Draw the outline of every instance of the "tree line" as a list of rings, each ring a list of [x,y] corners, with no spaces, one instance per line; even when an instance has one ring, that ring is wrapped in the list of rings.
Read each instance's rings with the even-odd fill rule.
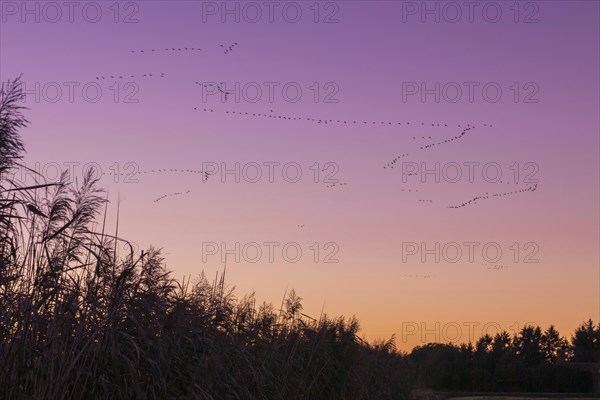
[[[415,383],[418,387],[426,387],[444,391],[472,391],[483,392],[487,391],[504,392],[510,391],[533,392],[593,392],[593,375],[591,369],[581,363],[600,363],[600,324],[595,325],[591,319],[576,328],[570,340],[562,337],[553,325],[544,330],[537,326],[529,325],[522,328],[519,333],[513,336],[504,331],[492,336],[487,334],[479,338],[475,343],[461,344],[444,344],[434,343],[416,347],[410,352],[410,358],[416,370]]]

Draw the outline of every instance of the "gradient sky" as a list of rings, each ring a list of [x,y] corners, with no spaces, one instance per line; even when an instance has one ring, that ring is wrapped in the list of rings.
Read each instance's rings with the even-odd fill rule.
[[[219,255],[203,257],[203,243],[250,243],[279,242],[272,264],[264,244],[262,258],[256,264],[227,257],[227,280],[242,295],[255,290],[258,299],[279,303],[287,286],[302,295],[306,314],[357,315],[367,339],[397,335],[399,348],[448,339],[469,340],[469,324],[478,337],[485,326],[510,331],[531,321],[545,328],[552,323],[566,336],[586,318],[600,319],[599,232],[599,2],[587,1],[479,2],[470,21],[467,7],[454,24],[455,11],[445,2],[356,1],[278,3],[271,22],[262,1],[262,19],[252,24],[253,10],[239,2],[240,17],[219,14],[224,3],[195,1],[75,2],[71,23],[67,7],[56,1],[63,15],[44,2],[0,1],[0,81],[21,75],[30,93],[25,102],[31,126],[22,132],[27,148],[25,163],[52,178],[56,164],[74,163],[75,176],[81,177],[84,164],[92,162],[102,169],[101,185],[109,191],[112,226],[120,198],[119,234],[142,248],[152,245],[163,248],[167,264],[177,278],[206,272],[210,278],[224,267]],[[455,263],[402,253],[408,242],[443,247],[449,243],[479,242],[471,263],[462,244],[463,256]],[[203,183],[200,171],[212,162],[229,168],[254,162],[263,165],[259,183],[216,174]],[[406,166],[462,165],[462,179],[455,183],[420,173],[403,177],[402,162]],[[214,96],[204,82],[223,82],[225,91],[247,84],[247,95]],[[446,88],[437,103],[434,95],[407,95],[413,83]],[[302,259],[294,264],[282,258],[281,247],[294,242],[302,248]],[[282,178],[282,164],[299,163],[303,177],[294,184]],[[502,250],[502,259],[489,263],[480,250],[485,243],[496,243]],[[281,88],[289,82],[303,90],[298,102],[285,101]],[[323,180],[335,169],[328,166],[314,183],[315,162],[322,170],[329,161],[337,166],[335,186]],[[103,97],[95,103],[85,100],[82,86],[101,87]],[[501,166],[502,182],[494,182],[493,168],[484,178],[481,165],[494,162]],[[493,98],[495,86],[503,91],[497,102],[487,101],[481,89],[486,83]],[[282,16],[284,5],[291,19],[298,7],[303,13],[296,24]],[[252,103],[252,82],[263,88],[260,100]],[[272,184],[268,179],[269,162],[279,162]],[[325,256],[337,247],[337,263],[325,263]],[[468,181],[468,162],[477,162],[473,182]],[[266,82],[278,82],[270,103]],[[451,103],[456,85],[463,88],[462,97]],[[117,165],[120,173],[141,172],[134,176],[111,176]],[[476,84],[471,102],[464,82]],[[316,242],[321,249],[315,264],[311,245]],[[439,21],[422,9],[440,10]],[[477,201],[460,208],[448,208],[478,197]],[[524,262],[533,250],[538,263]],[[76,85],[71,101],[67,85]],[[382,168],[401,155],[393,168]],[[56,85],[63,89],[54,103]],[[94,24],[95,9],[103,12]],[[515,260],[514,242],[521,249]],[[502,11],[494,23],[496,6]],[[315,81],[320,95],[315,102]]]

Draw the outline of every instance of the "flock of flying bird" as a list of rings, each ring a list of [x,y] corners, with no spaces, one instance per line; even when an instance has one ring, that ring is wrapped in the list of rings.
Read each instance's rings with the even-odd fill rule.
[[[448,143],[463,138],[466,133],[475,127],[468,124],[466,128],[459,134],[455,136],[445,140],[438,142],[431,143],[420,147],[419,150],[423,150],[431,148],[435,146]],[[394,165],[402,158],[406,157],[410,155],[410,153],[405,153],[400,155],[399,155],[391,161],[386,164],[383,168],[385,169],[388,167],[394,170]],[[404,173],[407,175],[412,175],[408,174]]]
[[[147,73],[142,75],[137,75],[129,74],[129,76],[126,75],[128,74],[122,75],[118,75],[96,76],[96,80],[115,79],[137,78],[144,78],[159,77],[163,78],[165,77],[165,73],[163,72],[159,74],[161,75],[155,75],[151,73]]]
[[[232,115],[237,115],[291,121],[307,121],[325,125],[330,124],[342,124],[375,125],[402,125],[402,122],[353,120],[331,119],[284,115],[276,114],[271,109],[269,113],[244,112],[240,111],[224,111],[225,114]],[[447,208],[461,208],[472,204],[476,204],[478,200],[482,200],[494,197],[503,197],[509,195],[523,192],[536,190],[537,185],[509,192],[493,194],[487,193],[455,206],[450,206]],[[463,139],[468,132],[476,128],[474,125],[467,124],[458,135],[420,146],[416,151],[422,151]],[[411,153],[402,153],[382,167],[385,169],[394,169],[399,160],[403,158],[411,155]],[[447,123],[442,124],[438,123],[429,123],[421,122],[420,126],[444,127],[448,127]],[[326,186],[328,188],[347,185],[347,183],[334,183]],[[423,139],[431,139],[431,136],[413,136],[412,140]],[[202,108],[201,111],[208,113],[213,113],[216,111],[212,108]],[[433,203],[433,200],[427,199],[419,199],[418,202],[423,203]],[[401,189],[401,191],[418,192],[418,189]],[[494,127],[490,124],[483,124],[484,127]],[[417,173],[403,173],[406,175],[417,175]],[[411,122],[403,122],[406,126],[411,125]],[[194,110],[198,111],[199,107],[194,107]],[[418,122],[412,124],[418,126]],[[463,126],[459,123],[458,128]]]
[[[527,187],[523,189],[520,189],[508,192],[499,193],[491,194],[487,193],[481,196],[477,196],[469,200],[458,205],[448,206],[448,208],[462,208],[472,204],[476,204],[477,200],[486,200],[492,198],[504,197],[507,196],[525,192],[534,192],[537,188],[537,183]]]
[[[488,267],[485,269],[492,270],[496,270],[496,271],[509,268],[509,266],[497,264],[492,264],[482,263],[482,266]]]
[[[225,47],[222,43],[220,46],[220,47],[225,49],[224,52],[224,54],[227,54],[233,50],[238,44],[236,41],[235,43],[234,43],[226,48]]]
[[[174,48],[176,47],[168,48],[168,47],[163,49],[159,48],[146,49],[138,50],[131,50],[131,54],[139,53],[141,54],[161,52],[182,52],[201,51],[201,49],[200,48],[192,47],[180,47]]]
[[[383,121],[344,119],[320,118],[279,114],[275,114],[273,110],[264,113],[248,112],[232,110],[223,111],[226,115],[245,116],[266,119],[273,119],[285,121],[302,121],[322,125],[354,125],[371,126],[375,125],[400,126],[419,126],[420,123],[404,121]],[[481,200],[506,196],[536,190],[538,184],[524,188],[505,193],[488,194],[477,196],[460,204],[447,207],[450,208],[460,208],[475,204]],[[476,127],[467,123],[466,126],[459,134],[444,140],[434,142],[418,147],[419,151],[425,150],[461,139],[470,131]],[[161,52],[183,52],[202,51],[199,47],[167,47],[163,49],[159,48],[133,50],[130,52],[143,54]],[[156,170],[142,171],[136,173],[141,175],[158,172],[182,172],[203,174],[203,181],[207,180],[209,175],[205,172],[194,170],[160,169]],[[400,159],[410,156],[412,153],[402,153],[383,166],[384,169],[394,169]],[[225,55],[231,52],[239,44],[235,42],[228,46],[221,44],[219,46]],[[190,193],[189,189],[187,192],[177,192],[164,195],[154,200],[154,203],[166,198]],[[448,127],[448,123],[429,123],[421,122],[420,127]],[[96,80],[111,79],[124,79],[125,75],[96,76]],[[347,186],[347,182],[335,182],[324,185],[328,188],[341,187]],[[412,140],[431,140],[432,136],[413,136]],[[226,102],[230,94],[217,85],[217,90],[223,94]],[[419,189],[401,188],[402,192],[419,192]],[[418,203],[433,203],[433,199],[418,199]],[[211,108],[202,108],[202,112],[216,112]],[[149,73],[138,76],[145,78],[156,76]],[[492,127],[492,124],[483,124],[484,127]],[[417,173],[403,173],[407,175],[417,175]],[[136,75],[129,75],[128,78],[136,78]],[[165,73],[161,73],[160,78],[165,77]],[[205,85],[204,83],[194,82],[198,85]],[[197,106],[193,110],[200,110]],[[461,123],[456,126],[462,128]],[[304,225],[297,225],[303,228]],[[499,181],[503,183],[511,183]]]
[[[225,110],[221,112],[227,115],[237,115],[258,118],[277,119],[285,121],[308,121],[316,124],[329,125],[355,125],[370,126],[374,125],[403,126],[452,127],[452,125],[437,123],[429,123],[421,122],[420,124],[415,122],[389,121],[358,120],[350,119],[317,118],[309,116],[296,116],[280,114],[275,114],[273,110],[263,113]],[[199,108],[194,106],[194,111],[200,111],[214,113],[215,109],[208,107]],[[467,130],[475,128],[475,126],[467,124]],[[492,124],[483,124],[484,127],[492,127]],[[456,127],[462,127],[462,124],[457,124]],[[203,85],[199,82],[194,83],[198,85]],[[424,135],[421,139],[425,139]],[[455,139],[447,139],[450,141]],[[417,140],[417,137],[412,138]],[[440,144],[445,142],[440,142]]]
[[[155,204],[156,203],[168,197],[178,196],[191,193],[191,190],[189,190],[185,192],[177,192],[163,195],[154,200]]]
[[[460,133],[444,140],[432,142],[419,147],[418,151],[426,150],[431,148],[463,139],[468,132],[476,128],[470,124],[464,125],[460,124],[434,123],[399,121],[377,121],[371,120],[319,118],[308,116],[276,114],[273,110],[261,113],[230,110],[220,111],[229,116],[239,116],[286,121],[308,122],[324,126],[365,126],[369,127],[378,126],[395,126],[447,128],[458,127],[463,129]],[[185,173],[202,175],[202,179],[205,183],[211,174],[200,170],[164,168],[166,169],[154,169],[129,173],[124,172],[117,175],[133,177],[137,175],[144,175],[160,173]],[[460,208],[475,204],[481,200],[503,197],[519,193],[537,190],[537,184],[525,188],[507,192],[477,196],[465,202],[447,208]],[[187,53],[203,51],[198,47],[166,47],[136,50],[131,50],[131,54],[172,53]],[[105,75],[96,76],[96,80],[138,78],[151,78],[158,77],[163,78],[167,75],[162,71],[160,74],[147,73],[143,74]],[[165,199],[190,194],[191,189],[184,192],[176,192],[165,194],[153,200],[155,204]],[[386,169],[394,169],[400,159],[410,156],[412,153],[402,153],[382,167]],[[229,46],[219,45],[224,54],[230,54],[239,43],[235,42]],[[429,279],[432,275],[416,274],[402,274],[403,277]],[[348,186],[348,182],[335,182],[324,185],[327,188]],[[489,269],[498,270],[508,268],[504,265],[481,264]],[[412,136],[412,140],[432,140],[432,136]],[[225,91],[217,84],[217,90],[224,95],[225,102],[231,93]],[[215,109],[193,107],[196,111],[201,110],[206,113],[214,113]],[[408,188],[399,188],[400,191],[417,193],[420,189]],[[433,203],[433,199],[418,199],[418,203]],[[298,224],[298,228],[305,228],[305,224]],[[484,127],[492,127],[492,124],[483,124]],[[207,85],[206,83],[194,82],[198,85]],[[407,175],[417,175],[417,173],[403,173]],[[111,173],[103,173],[103,175],[115,175]],[[509,184],[512,182],[499,182]],[[40,210],[29,210],[33,212]]]
[[[325,186],[326,188],[341,187],[347,186],[347,183],[345,182],[334,182],[330,183]]]
[[[166,47],[164,48],[155,48],[147,49],[131,50],[131,54],[142,54],[162,52],[174,53],[175,52],[186,52],[199,51],[203,50],[199,47]],[[227,47],[226,48],[224,44],[220,44],[220,48],[224,50],[224,54],[227,54],[233,50],[239,43],[235,42]]]
[[[162,169],[154,169],[141,171],[129,172],[121,172],[117,174],[111,172],[111,173],[102,172],[102,175],[111,176],[119,176],[133,178],[137,175],[143,175],[159,173],[166,173],[195,174],[199,174],[203,175],[202,179],[205,183],[212,174],[208,172],[200,170],[183,169],[171,168],[164,168]]]
[[[288,121],[306,121],[320,125],[354,125],[371,126],[375,125],[400,126],[419,126],[419,122],[399,121],[382,121],[326,118],[317,118],[306,116],[298,116],[279,114],[275,114],[273,110],[267,113],[262,113],[227,110],[223,112],[227,115],[246,116],[258,118],[273,119]],[[460,204],[447,207],[451,208],[460,208],[477,203],[477,201],[497,197],[502,197],[518,193],[536,190],[537,184],[526,188],[503,193],[489,194],[478,196]],[[161,52],[171,53],[176,52],[186,52],[201,51],[201,47],[167,47],[163,48],[156,48],[136,50],[130,50],[134,54],[141,54]],[[476,127],[467,123],[461,133],[447,139],[420,146],[417,150],[425,150],[461,139],[471,130]],[[165,77],[165,72],[158,75],[149,73],[141,75],[119,75],[97,76],[96,80],[135,78]],[[412,153],[402,153],[383,166],[384,169],[394,169],[400,159],[410,156]],[[223,50],[223,54],[228,54],[238,45],[238,41],[228,45],[220,44],[219,48]],[[420,127],[448,127],[448,123],[429,123],[421,122]],[[347,186],[346,182],[327,183],[326,188],[340,187]],[[168,172],[179,172],[202,173],[202,171],[169,169]],[[431,140],[432,136],[413,136],[412,140]],[[217,85],[217,90],[222,93],[227,101],[229,93]],[[167,172],[164,170],[139,171],[138,174],[146,174],[156,172]],[[168,197],[183,194],[179,192],[163,196],[154,201]],[[421,203],[433,203],[432,199],[417,199]],[[401,189],[401,191],[412,192],[418,192],[418,189]],[[213,108],[201,108],[205,112],[215,112]],[[483,124],[484,127],[492,127],[492,124]],[[204,180],[208,179],[208,174],[204,173]],[[415,173],[403,173],[407,175],[418,175]],[[194,82],[198,85],[204,85],[199,82]],[[200,110],[197,106],[193,110]],[[460,123],[456,127],[463,127]],[[511,183],[499,181],[503,183]]]

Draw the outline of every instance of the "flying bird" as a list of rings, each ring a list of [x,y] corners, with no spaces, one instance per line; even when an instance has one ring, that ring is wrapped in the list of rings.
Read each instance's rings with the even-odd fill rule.
[[[218,90],[222,92],[222,93],[229,94],[231,93],[223,91],[219,85],[217,85]]]

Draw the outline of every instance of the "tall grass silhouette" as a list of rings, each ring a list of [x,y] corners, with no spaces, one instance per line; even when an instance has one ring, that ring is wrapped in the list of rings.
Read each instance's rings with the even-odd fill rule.
[[[65,172],[57,182],[46,182],[42,176],[34,175],[34,182],[24,183],[11,178],[11,171],[26,167],[20,163],[25,149],[19,132],[29,124],[19,103],[24,94],[18,78],[3,85],[0,95],[0,398],[19,399],[405,399],[409,396],[413,373],[408,358],[396,350],[393,340],[369,344],[358,338],[359,324],[357,319],[322,315],[316,320],[302,313],[301,298],[291,289],[278,309],[267,303],[257,304],[253,294],[238,298],[233,288],[227,287],[223,273],[211,282],[203,273],[196,279],[175,280],[165,266],[159,250],[152,248],[136,253],[131,245],[124,255],[116,251],[128,243],[105,225],[109,201],[91,171],[79,182]]]

